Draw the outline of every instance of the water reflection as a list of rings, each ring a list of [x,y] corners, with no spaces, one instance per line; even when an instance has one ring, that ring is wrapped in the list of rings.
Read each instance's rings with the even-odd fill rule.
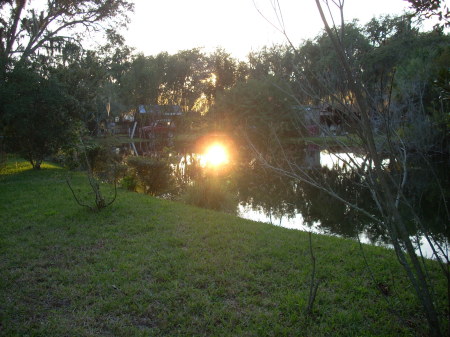
[[[387,237],[383,239],[374,237],[367,229],[363,229],[362,232],[358,232],[353,235],[344,235],[322,225],[320,221],[315,221],[310,224],[306,224],[302,214],[298,212],[291,215],[281,215],[269,213],[261,207],[255,207],[250,204],[239,204],[238,209],[238,216],[247,219],[259,222],[266,223],[285,228],[311,232],[317,234],[330,235],[340,237],[346,237],[354,239],[359,237],[359,241],[362,243],[375,245],[393,249],[392,245],[388,243],[389,241]],[[411,236],[412,242],[416,242],[418,255],[420,254],[419,245],[424,257],[431,258],[433,257],[433,251],[426,239],[422,236]],[[446,241],[444,238],[442,241]]]
[[[359,154],[355,148],[355,152],[342,152],[339,150],[334,152],[329,150],[324,150],[320,151],[320,165],[323,167],[327,167],[330,169],[344,169],[347,167],[353,167],[351,168],[360,167],[364,168],[372,164],[370,159],[367,155],[360,153]],[[382,165],[386,168],[389,164],[389,159],[382,160]]]
[[[201,190],[205,198],[214,199],[216,192],[232,194],[234,198],[226,198],[228,203],[231,199],[239,216],[252,220],[270,223],[279,226],[329,235],[336,235],[349,238],[360,238],[362,242],[388,246],[389,240],[384,229],[370,218],[364,216],[335,199],[325,192],[286,177],[277,175],[261,166],[250,155],[242,150],[240,157],[234,152],[227,169],[217,175],[217,171],[208,170],[204,153],[209,140],[213,145],[217,139],[207,139],[200,148],[195,146],[176,148],[150,142],[125,144],[119,151],[124,157],[137,155],[168,164],[157,166],[158,170],[167,170],[166,174],[161,174],[157,177],[169,177],[167,182],[160,191],[152,191],[151,194],[177,200],[182,199],[188,189],[196,184],[204,184]],[[354,171],[347,169],[354,163],[370,166],[370,159],[356,151],[352,153],[329,149],[322,149],[317,146],[307,146],[295,151],[298,167],[313,169],[311,173],[317,181],[331,188],[346,199],[377,217],[378,211],[373,202],[369,190],[365,188],[363,178]],[[433,235],[445,243],[449,236],[442,210],[430,179],[417,164],[411,174],[411,183],[404,192],[417,196],[415,207],[427,221]],[[431,256],[431,249],[412,223],[410,229],[411,236],[417,236],[426,256]],[[444,187],[448,185],[448,177],[440,181]],[[213,208],[220,209],[220,199]],[[386,159],[384,165],[390,165]],[[447,176],[443,168],[443,177]]]
[[[275,176],[270,172],[255,166],[251,168],[239,184],[241,196],[245,196],[239,207],[240,215],[246,218],[285,227],[311,231],[317,233],[352,238],[359,237],[362,242],[385,246],[389,246],[389,239],[384,228],[368,217],[364,216],[332,197],[327,193],[312,187],[283,177]],[[364,177],[349,169],[350,165],[366,163],[366,167],[370,167],[370,161],[364,156],[357,153],[332,152],[328,150],[321,150],[320,155],[320,167],[309,173],[321,186],[326,186],[352,203],[374,215],[381,218],[373,201],[369,190],[364,187]],[[414,211],[425,220],[432,236],[442,243],[448,243],[449,232],[445,222],[446,217],[445,208],[429,174],[425,175],[426,170],[416,162],[411,173],[411,182],[404,191],[412,196]],[[418,242],[425,256],[432,257],[432,249],[412,221],[408,225],[413,242]],[[304,158],[299,158],[299,167],[308,167],[309,160],[307,150]],[[442,186],[448,186],[448,178],[445,174],[445,169],[441,169]],[[400,207],[400,211],[405,213],[406,217],[412,219],[409,207]],[[389,161],[385,160],[383,165],[389,165]],[[434,203],[435,207],[426,207]]]
[[[229,164],[229,160],[227,150],[223,144],[218,143],[214,143],[208,147],[205,153],[201,155],[203,162],[205,166],[208,165],[215,167],[219,167],[223,165]]]

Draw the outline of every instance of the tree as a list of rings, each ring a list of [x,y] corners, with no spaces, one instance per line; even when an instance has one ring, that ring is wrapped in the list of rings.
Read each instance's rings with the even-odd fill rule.
[[[237,62],[225,50],[221,49],[216,49],[214,53],[208,56],[208,67],[211,74],[211,78],[207,82],[205,91],[207,96],[211,102],[215,102],[214,101],[217,95],[225,90],[230,89],[236,82]]]
[[[51,68],[49,72],[51,76],[55,77],[64,86],[66,91],[77,103],[77,107],[71,111],[71,117],[75,120],[81,121],[86,128],[93,134],[97,134],[99,124],[102,119],[106,118],[106,105],[108,101],[108,93],[105,92],[109,78],[107,69],[95,51],[85,51],[75,45],[67,45],[63,51],[63,63],[57,64],[56,68]],[[72,51],[67,51],[68,46]]]
[[[72,117],[76,120],[80,120],[92,135],[96,135],[100,129],[100,124],[108,119],[107,105],[110,109],[109,113],[114,114],[123,106],[120,95],[124,80],[123,79],[125,71],[128,69],[128,47],[118,45],[115,50],[109,50],[108,45],[104,46],[97,50],[85,50],[78,45],[71,43],[67,43],[62,49],[60,54],[54,57],[54,62],[47,61],[51,64],[46,66],[46,62],[41,62],[39,66],[45,68],[46,76],[54,76],[61,84],[65,86],[67,93],[76,100],[78,104],[76,109],[72,111]],[[119,49],[123,47],[123,53]]]
[[[351,104],[354,96],[350,93],[348,80],[345,75],[344,70],[339,63],[336,52],[330,39],[328,33],[324,32],[315,39],[307,41],[306,43],[295,50],[295,57],[293,65],[292,84],[297,92],[303,92],[302,97],[298,97],[304,102],[309,101],[313,104],[318,104],[321,100],[335,103],[336,104]],[[360,28],[355,21],[354,23],[344,24],[343,29],[339,29],[339,36],[341,45],[346,55],[351,55],[349,67],[354,74],[358,74],[362,71],[367,72],[363,67],[363,61],[366,56],[371,50],[368,40],[362,33]]]
[[[155,57],[150,56],[148,57],[141,54],[138,54],[131,62],[129,69],[123,76],[121,81],[124,100],[130,105],[135,106],[142,104],[158,104],[158,100],[160,95],[161,87],[164,77],[164,70],[165,66],[164,61],[164,54],[160,54]]]
[[[95,112],[92,106],[98,95],[98,88],[94,82],[102,80],[97,75],[93,81],[91,75],[80,78],[83,68],[78,67],[84,54],[83,49],[79,47],[84,34],[97,32],[104,29],[109,23],[113,28],[127,22],[127,13],[133,10],[134,5],[125,0],[108,0],[104,1],[88,0],[51,0],[41,3],[24,0],[0,2],[0,84],[6,89],[15,87],[14,78],[33,64],[33,75],[41,78],[34,83],[41,82],[50,84],[43,87],[41,91],[33,91],[25,81],[25,88],[19,88],[22,96],[17,98],[22,101],[12,105],[8,100],[0,102],[0,127],[6,126],[10,129],[1,131],[11,133],[14,125],[16,135],[26,133],[31,134],[35,132],[32,121],[38,122],[48,120],[51,126],[55,112],[54,108],[48,105],[39,105],[35,95],[45,98],[49,102],[53,101],[44,90],[58,91],[53,80],[47,82],[53,75],[49,74],[59,65],[59,81],[72,86],[72,98],[78,99],[81,107],[77,112],[85,122],[90,118],[86,114]],[[103,70],[96,66],[95,54],[89,53],[85,60],[96,75]],[[63,129],[56,127],[50,131],[53,141],[65,139]],[[48,137],[44,137],[43,144],[46,143],[38,159],[38,163],[45,154],[51,151],[55,146],[47,142]],[[25,105],[25,101],[34,102],[33,108],[28,106],[22,111],[15,106]],[[56,120],[61,120],[62,115],[69,112],[63,109],[60,115],[56,116]],[[94,86],[95,90],[91,93],[88,88]],[[54,102],[56,107],[63,102]],[[22,141],[15,144],[26,145]],[[73,74],[78,66],[77,75]],[[75,109],[71,109],[70,113],[74,114]],[[56,136],[56,130],[62,133]],[[29,121],[25,124],[18,121]],[[65,74],[61,75],[63,67]],[[31,117],[32,112],[37,115]],[[71,63],[68,68],[64,66]],[[16,67],[18,72],[14,73]],[[33,152],[37,151],[35,146]]]
[[[210,76],[207,70],[207,62],[205,54],[198,48],[181,51],[174,55],[168,55],[161,92],[159,99],[159,104],[180,105],[185,112],[192,110],[197,100],[203,92],[203,84]]]
[[[1,94],[3,98],[2,103],[6,112],[4,120],[5,128],[5,141],[9,150],[17,152],[30,162],[35,169],[39,169],[43,160],[48,156],[55,153],[60,149],[72,142],[76,129],[76,124],[70,116],[71,111],[75,105],[75,101],[69,96],[55,78],[45,78],[36,73],[31,67],[20,66],[15,68],[8,76],[7,85],[2,87]]]
[[[437,17],[440,22],[435,26],[439,27],[440,25],[444,27],[450,27],[450,11],[448,5],[444,0],[405,0],[410,3],[410,7],[415,11],[414,15],[422,16],[426,18]]]
[[[222,131],[239,134],[238,130],[246,130],[246,136],[266,150],[269,146],[271,138],[267,137],[273,132],[286,136],[289,132],[289,128],[291,119],[291,108],[295,101],[292,98],[289,86],[273,77],[268,76],[263,80],[257,80],[253,79],[243,83],[239,83],[233,88],[219,96],[215,105],[212,109],[214,120],[218,123],[217,127]]]
[[[105,111],[104,107],[109,106],[110,111],[107,113],[112,116],[116,116],[124,110],[127,100],[126,88],[124,88],[124,78],[131,66],[133,48],[128,47],[125,43],[124,37],[112,29],[108,29],[106,33],[107,37],[107,43],[100,48],[97,53],[105,70],[107,78],[101,91],[102,93],[102,110]]]
[[[440,73],[445,76],[448,68],[448,57],[445,62],[445,50],[450,42],[449,36],[436,31],[421,33],[414,27],[409,16],[393,17],[389,16],[371,20],[365,27],[365,33],[373,45],[373,47],[363,60],[362,65],[364,72],[361,78],[365,86],[370,93],[371,105],[378,105],[372,109],[380,111],[385,110],[390,97],[395,99],[397,105],[395,110],[400,110],[399,101],[404,105],[406,99],[418,101],[419,97],[423,108],[423,112],[430,115],[431,109],[436,110],[436,103],[440,101],[436,88],[437,82],[445,90],[438,78]],[[412,75],[408,79],[404,78],[405,71],[409,67],[411,71],[408,76]],[[410,95],[405,93],[408,86]],[[409,111],[419,111],[415,109]]]
[[[248,57],[249,61],[249,78],[258,79],[262,79],[269,75],[274,75],[287,81],[289,81],[294,71],[295,64],[294,60],[295,56],[290,47],[282,45],[276,45],[271,47],[264,47],[259,51],[250,53]]]
[[[324,54],[310,41],[309,46],[311,55],[319,55],[321,58],[307,57],[299,57],[302,62],[319,60],[314,71],[308,66],[297,67],[295,76],[300,94],[293,96],[299,105],[304,104],[307,95],[313,103],[331,104],[340,109],[342,118],[348,124],[351,136],[343,143],[325,128],[321,131],[343,149],[351,150],[348,144],[359,147],[364,156],[359,160],[351,156],[337,155],[340,159],[357,179],[356,184],[364,187],[370,194],[377,209],[377,215],[356,200],[348,197],[337,188],[323,180],[319,171],[300,164],[295,160],[295,148],[284,145],[280,136],[275,132],[271,133],[274,146],[268,157],[265,147],[261,150],[256,142],[251,144],[256,151],[257,157],[264,166],[282,175],[290,177],[296,181],[313,187],[352,208],[385,229],[394,248],[400,263],[404,269],[415,292],[423,308],[432,335],[442,335],[441,318],[448,320],[442,307],[437,307],[431,288],[434,280],[430,278],[424,263],[416,254],[408,227],[413,226],[424,235],[441,267],[444,277],[449,285],[448,253],[439,241],[434,238],[431,231],[423,217],[415,208],[415,191],[408,186],[414,184],[412,171],[417,168],[420,160],[425,163],[426,171],[440,188],[439,202],[444,208],[448,219],[448,210],[445,190],[432,167],[429,147],[418,146],[406,138],[400,129],[401,123],[407,128],[414,124],[411,119],[404,119],[405,113],[417,117],[423,115],[421,105],[424,101],[424,95],[412,97],[423,92],[423,85],[412,89],[403,95],[413,99],[414,103],[400,109],[392,94],[392,82],[384,87],[383,92],[388,94],[381,98],[383,104],[373,104],[377,95],[373,91],[373,86],[367,86],[363,79],[366,75],[362,56],[371,50],[369,44],[358,44],[366,49],[349,49],[348,43],[355,39],[346,40],[348,27],[343,20],[344,1],[323,1],[326,6],[335,4],[340,12],[341,20],[340,26],[331,26],[325,14],[320,0],[315,1],[325,28],[325,34],[318,41],[321,48],[328,46],[329,53]],[[403,77],[409,78],[408,70],[417,69],[418,60],[413,58],[410,65],[405,64]],[[425,133],[434,127],[433,123],[423,123],[421,132]],[[381,121],[382,128],[377,127],[377,120]],[[441,106],[446,103],[437,98]],[[302,51],[294,50],[300,56]],[[359,50],[367,51],[358,55]],[[449,153],[440,153],[445,156]]]
[[[33,2],[25,0],[16,1],[0,1],[1,22],[0,35],[0,78],[4,79],[7,70],[12,67],[12,61],[16,60],[21,63],[33,56],[39,50],[46,51],[50,54],[69,41],[79,42],[83,33],[97,31],[102,29],[102,25],[108,22],[114,27],[126,22],[128,12],[134,10],[134,5],[125,0],[108,0],[104,1],[86,0],[51,0],[46,2],[44,7],[40,8]]]

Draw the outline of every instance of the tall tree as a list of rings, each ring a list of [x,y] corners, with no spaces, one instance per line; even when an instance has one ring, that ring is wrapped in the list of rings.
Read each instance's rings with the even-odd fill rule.
[[[283,45],[276,45],[271,47],[263,47],[260,51],[252,52],[248,55],[249,61],[249,66],[250,78],[258,79],[259,78],[264,78],[269,75],[273,75],[279,78],[283,78],[284,80],[288,81],[292,75],[295,66],[294,57],[295,57],[290,47]]]
[[[83,33],[101,30],[103,25],[108,23],[114,27],[127,22],[127,14],[134,9],[134,5],[126,0],[107,0],[103,1],[91,0],[51,0],[41,3],[29,0],[0,1],[0,79],[4,79],[7,69],[11,68],[13,60],[21,62],[30,58],[39,50],[44,50],[51,54],[55,49],[59,48],[68,41],[79,42]]]
[[[437,17],[440,22],[435,26],[440,27],[438,26],[450,27],[450,10],[448,4],[445,0],[405,0],[410,3],[410,7],[415,11],[415,15],[422,16],[426,18]]]
[[[396,144],[395,139],[398,135],[391,125],[385,130],[388,143],[383,149],[388,152],[390,163],[402,167],[397,172],[387,171],[382,161],[382,157],[380,153],[372,123],[370,105],[362,83],[354,75],[350,66],[349,56],[345,51],[338,36],[329,25],[319,0],[315,1],[327,33],[330,38],[337,55],[340,64],[343,68],[344,74],[348,81],[349,88],[355,97],[355,103],[361,118],[356,131],[366,152],[370,156],[373,167],[367,170],[368,187],[378,207],[400,262],[404,268],[415,290],[416,294],[422,305],[430,327],[430,332],[434,335],[441,335],[440,320],[432,296],[429,283],[427,279],[426,268],[421,262],[416,254],[414,246],[406,228],[407,219],[402,214],[400,210],[400,202],[405,205],[411,205],[404,192],[410,164],[405,143]],[[438,249],[439,243],[432,243],[434,249]],[[443,269],[448,281],[448,270]],[[420,224],[420,220],[416,215],[416,221]],[[435,253],[435,258],[440,259],[439,255]],[[341,13],[344,8],[340,7]]]
[[[64,57],[68,61],[64,64],[59,63],[56,67],[50,70],[51,75],[58,79],[59,82],[64,85],[66,91],[77,103],[77,108],[71,112],[71,117],[75,120],[81,121],[86,128],[93,134],[97,134],[99,122],[106,117],[106,104],[108,103],[110,92],[107,87],[109,82],[108,69],[104,63],[94,51],[85,51],[75,45],[71,45],[70,52],[65,49],[63,53]]]
[[[203,83],[211,75],[207,70],[207,62],[205,54],[198,48],[180,51],[176,54],[168,56],[166,66],[164,80],[160,97],[160,104],[179,105],[186,111],[191,111],[197,100],[201,95],[203,91]]]
[[[367,86],[364,80],[370,69],[364,59],[373,49],[366,38],[357,29],[353,35],[351,27],[343,21],[343,0],[324,1],[316,0],[316,4],[325,29],[323,37],[309,43],[308,56],[301,55],[302,50],[298,51],[300,65],[297,69],[301,95],[295,97],[300,106],[306,96],[317,98],[316,103],[334,103],[341,111],[340,117],[348,123],[351,136],[343,143],[317,120],[316,124],[334,145],[339,144],[342,151],[353,152],[350,146],[356,146],[365,157],[361,162],[350,156],[336,154],[358,181],[372,197],[378,211],[376,216],[356,199],[348,198],[339,189],[323,180],[320,169],[306,167],[296,162],[296,148],[283,146],[282,138],[275,132],[271,132],[273,148],[269,157],[265,155],[266,148],[260,149],[257,143],[252,144],[262,164],[278,173],[292,178],[300,183],[309,185],[354,209],[384,228],[389,237],[399,260],[422,307],[432,335],[442,336],[441,318],[448,320],[448,309],[433,299],[432,284],[443,279],[436,280],[427,273],[427,266],[417,255],[408,227],[412,226],[423,234],[441,268],[444,279],[449,284],[450,278],[448,253],[440,241],[434,238],[425,218],[415,209],[417,189],[412,188],[414,173],[421,161],[425,163],[425,171],[440,188],[439,204],[444,208],[445,217],[449,218],[447,194],[431,164],[429,146],[418,146],[409,139],[419,138],[416,131],[411,138],[405,137],[405,133],[415,128],[414,121],[404,115],[424,116],[420,121],[428,121],[421,103],[425,103],[427,76],[432,67],[423,72],[417,70],[437,57],[432,51],[421,52],[409,58],[406,63],[402,58],[391,69],[398,66],[399,76],[399,96],[411,98],[402,109],[395,105],[402,102],[386,89],[387,97],[383,97],[383,106],[373,104],[374,86]],[[330,25],[323,6],[338,6],[341,19],[340,26]],[[421,123],[420,133],[426,134],[434,127],[432,123]],[[377,118],[382,120],[383,128],[377,128]],[[436,103],[444,104],[441,98],[435,96]],[[408,44],[410,50],[415,44]],[[417,86],[409,86],[413,81]],[[392,118],[396,113],[400,118]],[[409,35],[407,41],[413,41]],[[447,296],[447,306],[450,300]]]
[[[223,49],[216,49],[208,58],[210,70],[214,77],[214,81],[210,81],[209,83],[213,88],[214,91],[213,96],[216,97],[218,93],[231,88],[235,84],[236,80],[237,63],[235,59],[232,58],[230,54]]]
[[[149,57],[139,54],[132,60],[128,71],[123,76],[121,81],[124,100],[130,105],[136,106],[140,104],[158,104],[158,99],[160,94],[161,84],[163,83],[165,63],[164,65],[159,62],[163,56],[162,54],[155,57],[149,56]]]

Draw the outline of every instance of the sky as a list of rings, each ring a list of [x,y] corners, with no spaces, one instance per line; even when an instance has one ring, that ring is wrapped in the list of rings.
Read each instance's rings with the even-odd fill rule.
[[[125,35],[127,43],[146,55],[154,55],[164,51],[174,54],[180,50],[202,47],[207,52],[211,52],[219,46],[236,58],[243,60],[249,52],[258,50],[265,45],[270,46],[274,44],[285,43],[286,39],[272,24],[279,27],[275,13],[272,6],[274,0],[135,0],[135,13],[131,15],[129,28]],[[287,34],[294,44],[298,45],[304,40],[315,37],[323,27],[314,0],[279,0]],[[365,24],[373,17],[388,14],[400,14],[409,7],[405,0],[345,0],[345,20],[350,21],[357,17],[361,24]]]

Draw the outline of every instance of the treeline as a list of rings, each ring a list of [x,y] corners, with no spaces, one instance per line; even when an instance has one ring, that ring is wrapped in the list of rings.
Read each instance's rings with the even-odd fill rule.
[[[327,34],[323,33],[299,46],[275,45],[249,54],[246,61],[239,61],[222,49],[207,54],[198,48],[181,51],[172,55],[164,52],[153,56],[137,54],[125,44],[123,37],[111,29],[106,32],[106,43],[94,50],[87,50],[74,39],[47,45],[45,52],[38,48],[34,54],[18,58],[6,55],[2,59],[2,85],[0,91],[0,117],[3,140],[9,150],[18,151],[38,167],[44,157],[71,143],[83,129],[94,135],[98,132],[100,123],[110,117],[125,113],[142,104],[180,105],[188,117],[203,118],[213,123],[216,129],[232,130],[236,124],[247,125],[262,135],[266,135],[268,125],[286,129],[293,106],[312,106],[330,104],[339,107],[353,105],[354,99]],[[363,83],[374,112],[390,115],[400,120],[413,122],[419,116],[428,116],[444,134],[448,123],[449,86],[450,38],[441,28],[424,33],[414,26],[410,16],[395,17],[385,16],[371,21],[363,27],[356,22],[349,23],[338,32],[354,73]],[[187,126],[191,123],[180,123]]]

